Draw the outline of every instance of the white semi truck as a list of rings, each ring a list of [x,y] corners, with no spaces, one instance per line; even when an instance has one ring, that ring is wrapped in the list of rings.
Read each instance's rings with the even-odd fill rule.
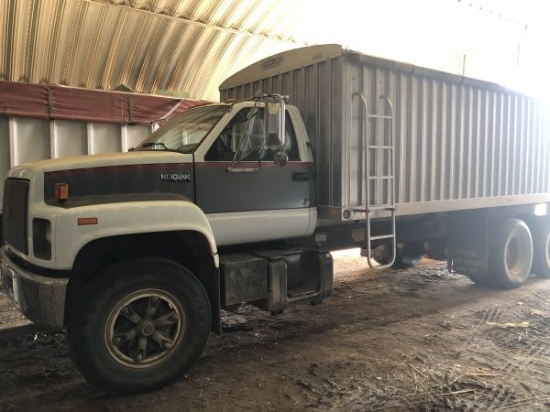
[[[220,310],[247,302],[277,314],[294,302],[319,302],[331,294],[333,279],[331,250],[360,247],[371,267],[413,267],[423,254],[448,262],[449,269],[466,275],[479,284],[508,288],[521,286],[531,274],[550,278],[550,137],[548,116],[534,100],[494,84],[359,54],[333,44],[292,50],[260,61],[226,80],[220,87],[223,102],[193,108],[173,118],[129,152],[40,161],[13,167],[6,177],[3,202],[4,244],[1,250],[3,283],[24,315],[40,326],[67,330],[70,350],[78,369],[92,383],[110,392],[129,393],[160,388],[177,380],[200,355],[210,332],[221,333]]]

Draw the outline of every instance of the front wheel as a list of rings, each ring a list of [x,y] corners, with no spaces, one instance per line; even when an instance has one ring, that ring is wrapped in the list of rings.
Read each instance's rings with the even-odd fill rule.
[[[81,303],[72,317],[68,329],[69,347],[77,368],[91,383],[109,392],[122,394],[148,391],[161,388],[172,383],[190,368],[202,351],[210,329],[211,315],[207,294],[198,280],[185,268],[171,261],[163,259],[146,259],[117,265],[109,269],[91,282]]]

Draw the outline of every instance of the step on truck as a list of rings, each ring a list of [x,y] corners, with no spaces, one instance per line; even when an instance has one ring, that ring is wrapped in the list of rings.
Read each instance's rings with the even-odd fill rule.
[[[198,358],[210,332],[221,333],[220,311],[247,302],[275,314],[296,302],[318,303],[331,294],[333,282],[332,250],[359,247],[371,267],[414,267],[423,255],[447,261],[449,270],[464,274],[478,284],[504,288],[520,287],[531,274],[550,279],[550,141],[548,113],[533,99],[490,83],[360,54],[333,44],[288,51],[265,59],[231,76],[220,87],[222,102],[200,106],[177,115],[127,153],[62,158],[20,165],[10,169],[4,185],[3,213],[2,282],[23,314],[40,326],[66,330],[70,352],[78,369],[90,382],[110,392],[129,393],[161,388],[177,380]]]

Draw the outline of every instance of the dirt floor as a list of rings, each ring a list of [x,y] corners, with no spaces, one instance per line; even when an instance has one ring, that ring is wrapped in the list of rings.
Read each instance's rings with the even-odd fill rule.
[[[550,281],[532,278],[525,287],[510,291],[493,291],[476,286],[463,276],[447,273],[445,264],[430,261],[413,270],[392,270],[381,273],[366,269],[366,262],[354,256],[342,256],[335,261],[336,274],[334,294],[318,306],[298,305],[275,317],[247,305],[224,316],[225,329],[223,339],[212,335],[202,356],[188,374],[174,385],[161,391],[129,397],[110,397],[86,383],[73,366],[68,356],[64,334],[5,328],[22,321],[4,295],[0,299],[0,373],[0,410],[5,411],[158,411],[204,410],[209,411],[300,411],[307,410],[352,411],[404,411],[483,410],[540,411],[550,409]]]

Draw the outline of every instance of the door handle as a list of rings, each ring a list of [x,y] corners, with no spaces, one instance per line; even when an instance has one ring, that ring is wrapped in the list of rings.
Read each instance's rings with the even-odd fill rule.
[[[292,180],[295,181],[307,181],[311,180],[311,174],[308,172],[296,172],[292,173]]]

